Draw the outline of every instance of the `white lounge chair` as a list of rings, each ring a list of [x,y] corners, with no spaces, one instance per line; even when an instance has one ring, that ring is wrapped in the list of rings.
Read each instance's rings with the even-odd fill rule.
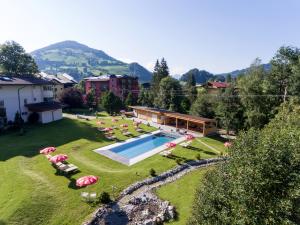
[[[184,142],[180,144],[179,145],[185,148],[189,147],[189,145],[190,145],[192,141],[186,141],[188,142]]]
[[[89,198],[90,201],[95,201],[97,197],[97,195],[94,191],[93,193],[90,193]]]
[[[124,136],[128,136],[131,135],[131,132],[126,132],[122,133]]]

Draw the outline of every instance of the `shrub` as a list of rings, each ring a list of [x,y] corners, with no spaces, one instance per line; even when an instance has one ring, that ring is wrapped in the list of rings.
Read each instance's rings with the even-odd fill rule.
[[[28,117],[28,122],[32,124],[34,124],[38,122],[39,120],[39,114],[36,112],[31,113]]]
[[[99,198],[100,202],[104,204],[107,204],[111,202],[111,199],[109,193],[105,192],[102,192]]]
[[[83,105],[83,99],[81,91],[75,88],[69,88],[64,90],[61,96],[60,101],[65,104],[72,108],[81,108]]]
[[[156,176],[156,172],[152,167],[149,172],[149,173],[152,177]]]
[[[21,116],[19,112],[17,111],[15,115],[14,122],[14,128],[16,129],[20,129],[22,126],[24,122],[24,121]]]

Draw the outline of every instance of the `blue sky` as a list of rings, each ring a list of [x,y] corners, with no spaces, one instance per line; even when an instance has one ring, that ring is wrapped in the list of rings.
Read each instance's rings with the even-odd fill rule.
[[[260,57],[263,62],[268,62],[281,45],[292,45],[300,47],[300,0],[294,0],[157,0],[21,0],[0,0],[0,44],[7,40],[14,40],[20,43],[29,52],[56,42],[67,40],[75,40],[95,48],[103,50],[110,55],[127,62],[136,61],[151,70],[156,58],[165,57],[170,67],[172,74],[182,73],[191,68],[205,69],[213,73],[228,72],[237,69],[247,67],[256,57]]]

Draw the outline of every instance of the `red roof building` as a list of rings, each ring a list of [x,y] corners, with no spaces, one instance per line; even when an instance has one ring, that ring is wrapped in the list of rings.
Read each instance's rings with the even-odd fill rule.
[[[137,98],[139,93],[139,89],[138,78],[136,77],[125,75],[112,75],[106,74],[108,75],[103,75],[95,77],[91,77],[85,78],[85,94],[89,93],[93,88],[97,97],[97,98],[101,97],[102,93],[107,92],[109,91],[113,93],[117,96],[121,98],[121,100],[125,100],[128,94],[132,93],[133,97]]]
[[[207,85],[208,87],[213,88],[225,88],[229,87],[229,84],[225,82],[208,82]]]

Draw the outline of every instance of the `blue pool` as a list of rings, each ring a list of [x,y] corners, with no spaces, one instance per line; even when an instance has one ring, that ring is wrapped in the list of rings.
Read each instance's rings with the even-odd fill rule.
[[[163,145],[179,137],[174,137],[164,134],[158,133],[160,134],[157,134],[146,137],[127,143],[124,144],[110,149],[110,151],[111,151],[126,158],[130,159],[140,155],[153,149]]]

